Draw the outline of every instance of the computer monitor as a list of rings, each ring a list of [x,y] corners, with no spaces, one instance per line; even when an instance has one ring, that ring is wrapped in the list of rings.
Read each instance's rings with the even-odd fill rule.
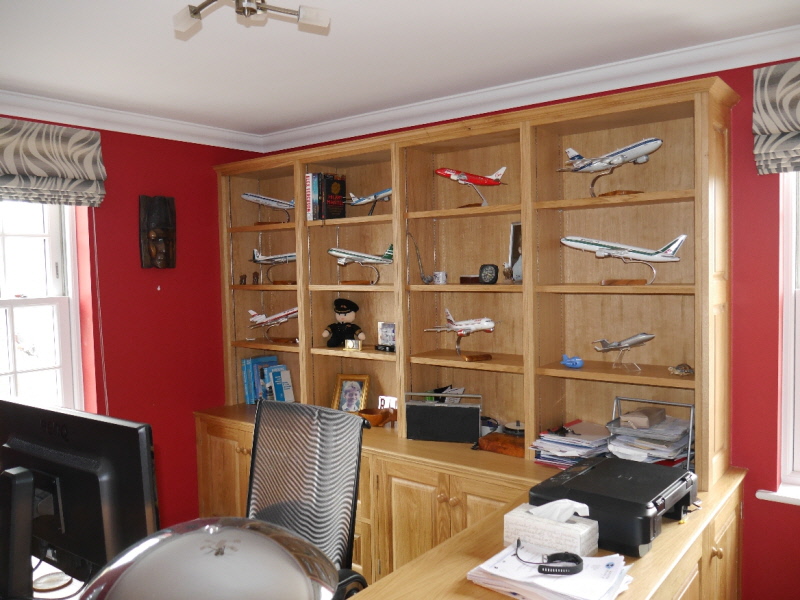
[[[151,429],[149,425],[74,410],[34,406],[8,400],[0,400],[0,548],[0,600],[31,597],[31,556],[38,557],[76,579],[85,581],[123,550],[159,529]]]

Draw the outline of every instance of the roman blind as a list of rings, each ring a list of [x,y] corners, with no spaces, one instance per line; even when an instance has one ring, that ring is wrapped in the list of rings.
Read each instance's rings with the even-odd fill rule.
[[[106,173],[102,158],[99,132],[0,117],[0,198],[4,199],[42,203],[98,207],[104,198]]]
[[[754,138],[754,151],[757,169],[760,174],[800,171],[800,60],[771,66],[754,70],[753,130]]]

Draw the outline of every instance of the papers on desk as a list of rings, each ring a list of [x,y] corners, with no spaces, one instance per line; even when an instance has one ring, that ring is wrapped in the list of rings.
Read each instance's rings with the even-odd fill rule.
[[[582,459],[603,454],[607,451],[607,443],[610,433],[605,425],[577,420],[564,425],[567,431],[562,435],[548,431],[541,432],[539,438],[530,445],[536,452],[536,462],[565,469]]]
[[[689,433],[690,421],[666,415],[665,420],[649,428],[634,428],[622,426],[619,418],[607,423],[608,430],[613,434],[608,444],[608,448],[616,457],[643,462],[658,462],[671,461],[670,464],[685,462],[690,450],[689,446],[691,439]]]
[[[600,557],[583,557],[583,571],[574,575],[547,575],[538,573],[537,567],[523,563],[514,554],[515,544],[506,548],[486,562],[471,570],[467,575],[467,579],[479,585],[513,597],[529,600],[612,600],[625,590],[632,579],[627,573],[630,566],[625,565],[624,558],[620,554]],[[536,561],[542,553],[532,546],[523,543],[520,550],[524,556]]]

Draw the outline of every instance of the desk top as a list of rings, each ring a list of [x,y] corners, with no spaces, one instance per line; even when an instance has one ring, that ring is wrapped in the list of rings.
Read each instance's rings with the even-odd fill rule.
[[[527,493],[523,493],[516,499],[478,523],[456,535],[368,587],[358,595],[359,600],[379,599],[388,600],[423,597],[441,599],[497,600],[506,596],[472,583],[466,579],[467,572],[500,551],[503,546],[503,515],[514,507],[527,502]],[[745,474],[745,470],[731,468],[711,490],[698,495],[703,503],[701,509],[690,514],[683,524],[665,518],[662,524],[662,533],[653,541],[653,549],[641,558],[626,557],[626,563],[633,565],[629,573],[634,581],[623,595],[626,600],[649,599],[661,585],[683,556],[688,553],[700,536],[728,499],[739,490]]]

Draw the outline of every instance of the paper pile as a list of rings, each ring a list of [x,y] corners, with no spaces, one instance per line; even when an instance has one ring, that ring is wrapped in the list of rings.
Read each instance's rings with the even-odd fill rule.
[[[624,557],[618,554],[600,557],[583,557],[583,569],[580,573],[572,575],[547,575],[538,573],[537,567],[523,562],[515,555],[515,549],[525,561],[540,562],[542,553],[535,547],[523,543],[518,551],[513,544],[484,563],[468,572],[467,579],[479,585],[513,597],[529,600],[612,600],[627,588],[632,578],[626,574],[630,567],[625,565]]]
[[[689,446],[691,442],[690,431],[690,421],[667,415],[664,420],[648,428],[634,428],[622,426],[619,418],[609,422],[607,426],[612,435],[608,443],[608,448],[611,453],[620,458],[642,462],[656,462],[669,465],[684,463],[689,452]]]
[[[607,444],[610,433],[606,426],[595,423],[577,420],[565,424],[558,432],[544,431],[540,433],[540,437],[531,444],[531,448],[536,449],[535,458],[536,462],[565,469],[571,466],[582,459],[603,454],[607,451]]]

